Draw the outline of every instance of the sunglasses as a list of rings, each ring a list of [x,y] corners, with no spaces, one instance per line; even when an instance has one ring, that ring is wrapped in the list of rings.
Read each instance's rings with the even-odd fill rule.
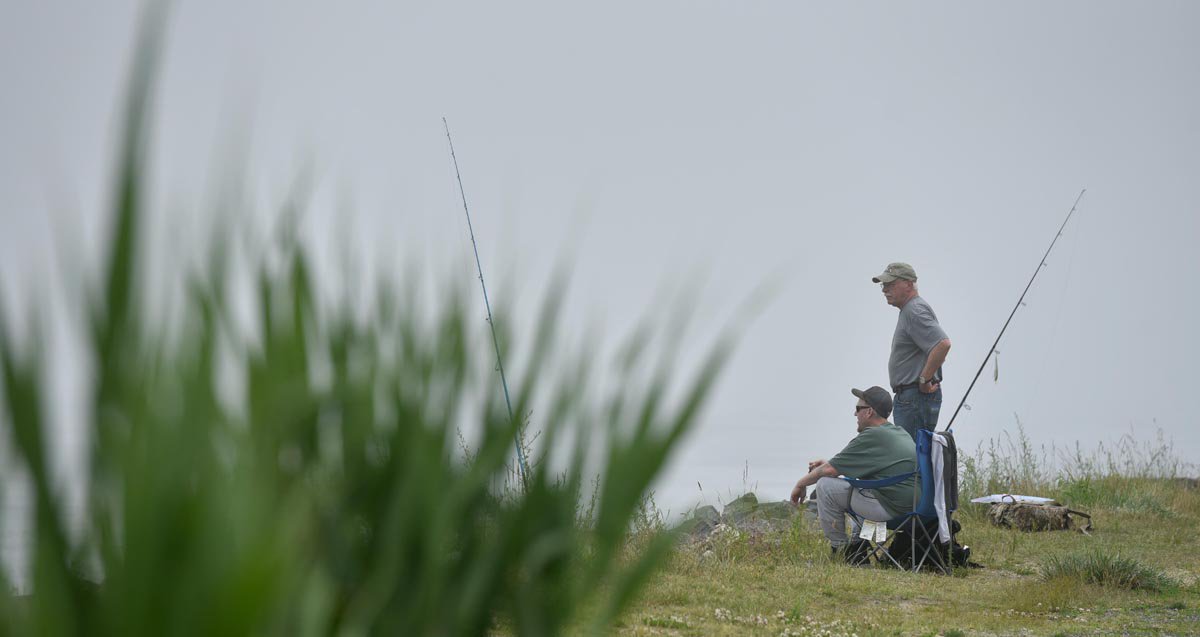
[[[865,409],[868,409],[872,408],[868,405],[857,405],[855,409],[855,413]]]

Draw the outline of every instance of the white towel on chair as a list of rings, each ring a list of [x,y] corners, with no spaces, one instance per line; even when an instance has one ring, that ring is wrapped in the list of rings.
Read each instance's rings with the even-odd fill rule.
[[[939,540],[943,543],[948,543],[951,539],[949,527],[949,517],[946,510],[946,505],[944,477],[944,449],[948,444],[944,436],[935,432],[932,437],[934,443],[931,452],[933,479],[935,487],[934,505],[938,519],[938,532]]]

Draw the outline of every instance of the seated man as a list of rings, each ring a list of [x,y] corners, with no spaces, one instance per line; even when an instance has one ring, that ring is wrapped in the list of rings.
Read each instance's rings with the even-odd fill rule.
[[[838,475],[863,480],[882,479],[916,471],[916,450],[911,436],[905,430],[885,420],[892,412],[892,399],[888,390],[875,386],[866,390],[852,389],[852,394],[858,398],[855,410],[858,434],[844,449],[829,461],[817,460],[808,464],[809,472],[798,481],[791,493],[791,501],[795,504],[804,499],[807,487],[815,483],[819,522],[835,553],[841,552],[850,563],[863,563],[866,558],[866,542],[857,538],[858,529],[856,524],[854,540],[849,540],[845,531],[845,513],[849,510],[868,520],[887,521],[912,509],[914,498],[915,478],[911,476],[903,482],[875,490],[854,488]]]

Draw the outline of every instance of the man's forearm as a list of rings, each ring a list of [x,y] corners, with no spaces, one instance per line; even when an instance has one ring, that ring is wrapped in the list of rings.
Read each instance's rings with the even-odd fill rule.
[[[932,379],[937,370],[942,366],[946,359],[951,346],[950,339],[943,339],[934,346],[930,351],[925,365],[920,376],[926,379]]]
[[[837,476],[838,472],[833,466],[827,463],[822,462],[815,466],[797,482],[792,491],[790,499],[793,504],[797,504],[800,499],[804,498],[808,487],[818,482],[820,478],[828,476]]]
[[[836,477],[839,473],[830,464],[824,463],[814,469],[801,478],[798,484],[803,487],[807,487],[812,485],[819,481],[821,477]]]

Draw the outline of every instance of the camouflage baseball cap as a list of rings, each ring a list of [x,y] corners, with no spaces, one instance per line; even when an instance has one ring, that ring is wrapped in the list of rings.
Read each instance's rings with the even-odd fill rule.
[[[888,265],[883,273],[872,278],[873,283],[889,283],[898,279],[903,279],[915,282],[917,280],[917,276],[912,266],[906,263],[896,262]]]
[[[893,407],[893,402],[891,393],[879,386],[873,386],[866,390],[852,389],[850,393],[859,398],[875,411],[878,416],[885,419],[891,414]]]

